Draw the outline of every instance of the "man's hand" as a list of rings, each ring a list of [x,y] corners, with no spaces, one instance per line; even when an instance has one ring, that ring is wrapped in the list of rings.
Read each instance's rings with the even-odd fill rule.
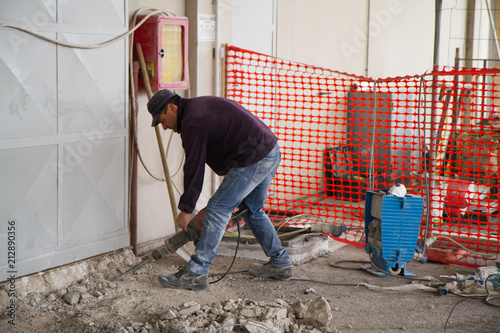
[[[187,227],[191,219],[191,214],[180,212],[177,217],[176,221],[175,222],[179,228],[180,228],[185,231],[187,231]]]

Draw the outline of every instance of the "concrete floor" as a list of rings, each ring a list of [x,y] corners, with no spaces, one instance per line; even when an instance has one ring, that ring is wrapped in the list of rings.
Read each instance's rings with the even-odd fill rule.
[[[116,332],[105,327],[134,324],[141,328],[152,326],[147,332],[162,331],[154,329],[169,308],[177,309],[187,302],[195,302],[203,307],[230,300],[245,299],[261,302],[270,302],[278,299],[285,304],[290,304],[298,300],[303,302],[318,297],[324,297],[330,306],[333,317],[329,325],[318,332],[500,332],[500,308],[485,303],[484,296],[478,298],[462,297],[451,293],[442,297],[435,286],[437,282],[445,283],[453,281],[439,276],[465,275],[473,273],[474,269],[468,267],[431,262],[421,264],[413,261],[406,264],[406,271],[415,274],[417,278],[433,277],[432,282],[393,276],[380,277],[361,269],[369,266],[368,257],[364,249],[338,242],[330,238],[315,237],[295,247],[312,255],[294,266],[294,279],[288,282],[255,278],[245,273],[247,265],[257,259],[258,250],[253,246],[241,246],[231,274],[218,283],[212,284],[208,290],[197,292],[162,288],[157,281],[157,274],[174,272],[186,262],[175,253],[145,266],[122,281],[112,282],[113,278],[139,261],[127,250],[108,254],[20,280],[18,284],[18,331],[23,332]],[[234,242],[223,242],[220,255],[216,258],[210,273],[225,272],[233,260]],[[63,294],[71,291],[81,293],[80,301],[74,304],[66,302]],[[0,332],[11,332],[7,319],[4,314],[0,319]],[[0,291],[0,299],[3,308],[10,299]]]

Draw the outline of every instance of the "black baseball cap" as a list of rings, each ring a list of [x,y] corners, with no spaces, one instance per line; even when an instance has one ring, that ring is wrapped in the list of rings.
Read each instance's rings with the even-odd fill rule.
[[[166,89],[158,91],[154,94],[147,104],[148,111],[150,112],[153,118],[152,125],[150,126],[154,127],[158,124],[157,120],[160,113],[165,104],[173,97],[177,95],[171,91]]]

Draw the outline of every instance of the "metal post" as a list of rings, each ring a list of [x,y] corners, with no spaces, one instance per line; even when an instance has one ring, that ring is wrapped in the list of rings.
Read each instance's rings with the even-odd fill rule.
[[[443,0],[436,0],[435,5],[435,29],[434,46],[433,65],[436,66],[438,65],[439,57],[440,34],[441,17],[442,1]]]
[[[486,5],[489,18],[491,27],[493,34],[495,42],[495,44],[497,52],[497,57],[500,57],[500,48],[498,39],[496,31],[495,26],[494,20],[492,16],[490,6],[489,8],[488,0],[484,0]]]

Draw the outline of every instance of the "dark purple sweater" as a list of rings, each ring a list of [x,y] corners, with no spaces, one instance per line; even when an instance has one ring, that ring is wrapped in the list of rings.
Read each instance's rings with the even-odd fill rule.
[[[272,150],[278,140],[275,134],[258,118],[243,107],[232,100],[211,96],[205,96],[194,98],[180,98],[178,112],[178,127],[186,157],[184,168],[184,192],[180,198],[178,208],[183,212],[190,214],[194,209],[202,189],[205,169],[205,162],[217,175],[226,175],[229,170],[234,167],[244,167],[249,166],[261,160]]]

